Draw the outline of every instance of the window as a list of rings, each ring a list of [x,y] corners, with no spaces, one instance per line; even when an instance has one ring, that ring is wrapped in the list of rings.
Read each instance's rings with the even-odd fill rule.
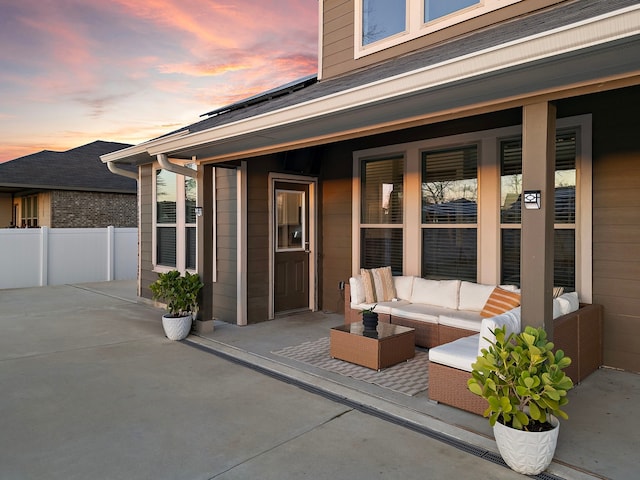
[[[404,157],[392,157],[382,159],[364,160],[361,165],[361,199],[360,244],[361,264],[362,268],[374,268],[391,265],[393,274],[398,275],[402,274],[403,266],[403,201],[404,179]]]
[[[406,29],[406,0],[363,0],[362,27],[362,45],[366,45],[402,32]]]
[[[422,152],[422,182],[421,189],[422,209],[422,277],[434,279],[459,279],[476,281],[477,275],[477,169],[478,149],[476,145],[466,147]]]
[[[23,228],[34,227],[38,227],[38,195],[32,195],[30,196],[22,197],[21,202],[21,225]]]
[[[455,12],[480,3],[480,0],[424,0],[424,23],[427,23],[431,21],[445,16]]]
[[[353,170],[356,175],[353,187],[352,272],[357,273],[359,269],[391,265],[394,274],[412,275],[435,279],[461,279],[489,284],[520,284],[520,196],[522,189],[521,125],[467,133],[357,151],[353,155]],[[591,116],[583,116],[556,119],[557,131],[556,137],[554,285],[581,292],[581,298],[592,299],[591,208]]]
[[[356,40],[355,50],[357,58],[433,32],[486,13],[524,0],[370,0],[357,0],[355,10]]]
[[[182,271],[196,269],[197,238],[195,209],[197,198],[196,179],[176,174],[162,169],[157,169],[155,177],[155,258],[154,264],[159,267],[165,267]]]
[[[556,139],[555,206],[554,264],[554,286],[564,286],[567,290],[575,290],[576,171],[577,141],[577,130],[558,132]],[[520,233],[522,181],[522,142],[520,137],[501,141],[500,145],[501,165],[501,221],[502,225],[501,240],[501,259],[502,283],[520,284]]]

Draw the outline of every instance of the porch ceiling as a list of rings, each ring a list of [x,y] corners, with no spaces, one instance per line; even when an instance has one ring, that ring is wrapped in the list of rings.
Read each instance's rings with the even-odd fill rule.
[[[536,37],[489,49],[475,54],[423,68],[355,88],[193,133],[187,130],[101,157],[104,162],[148,163],[158,154],[166,154],[172,158],[190,159],[195,157],[200,161],[218,161],[249,157],[261,154],[326,143],[455,118],[520,106],[543,99],[551,101],[572,96],[640,84],[640,6],[587,23],[581,23]]]

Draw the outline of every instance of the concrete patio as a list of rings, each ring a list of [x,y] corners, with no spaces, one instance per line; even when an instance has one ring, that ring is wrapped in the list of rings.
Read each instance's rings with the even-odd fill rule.
[[[274,351],[326,336],[329,328],[342,323],[342,316],[331,311],[289,316],[251,326],[242,327],[216,322],[214,332],[205,336],[191,336],[181,344],[163,341],[158,311],[146,301],[136,297],[135,282],[109,282],[73,286],[73,291],[88,295],[68,297],[69,286],[46,287],[45,302],[32,302],[34,289],[0,291],[1,314],[3,332],[0,343],[3,377],[12,375],[6,369],[14,360],[39,357],[48,352],[75,352],[81,357],[90,345],[104,344],[117,349],[122,342],[140,342],[140,357],[151,355],[150,348],[161,348],[170,356],[180,356],[172,345],[193,347],[199,353],[204,369],[211,358],[211,369],[219,363],[221,357],[287,383],[287,388],[298,387],[388,422],[390,431],[399,428],[409,435],[421,434],[447,447],[453,447],[484,458],[479,465],[496,464],[497,449],[487,419],[429,401],[425,392],[410,396],[276,355]],[[637,452],[640,447],[640,420],[636,412],[640,399],[640,375],[601,368],[570,392],[570,403],[566,409],[571,419],[562,423],[556,456],[550,468],[538,478],[591,479],[598,478],[629,479],[637,477]],[[134,322],[138,331],[134,339],[114,331],[114,323],[129,328]],[[67,336],[54,335],[68,314],[75,318]],[[10,422],[4,418],[2,446],[13,445],[12,439],[7,436]],[[92,325],[77,322],[84,312],[92,312]],[[98,378],[86,388],[104,389]],[[509,470],[497,465],[502,478],[509,478]],[[13,478],[10,473],[0,468],[0,478]],[[7,388],[14,397],[20,389],[12,385]],[[48,409],[43,405],[44,410],[38,413],[46,422]],[[104,305],[96,307],[96,298],[106,298]],[[71,367],[80,367],[70,356]],[[57,343],[53,346],[47,339],[55,337]],[[6,409],[0,409],[3,416],[8,413]],[[38,381],[47,383],[45,376]],[[191,418],[188,423],[196,428]],[[38,327],[38,336],[32,333]]]

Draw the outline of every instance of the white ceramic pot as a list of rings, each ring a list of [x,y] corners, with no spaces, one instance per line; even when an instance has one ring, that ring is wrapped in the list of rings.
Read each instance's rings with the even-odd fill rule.
[[[494,427],[494,434],[499,451],[503,459],[512,470],[525,475],[535,475],[540,473],[548,467],[552,460],[555,452],[559,430],[559,423],[556,417],[550,417],[550,423],[555,426],[552,430],[541,432],[530,432],[514,429],[497,422]]]
[[[162,316],[162,323],[165,334],[170,340],[181,340],[187,337],[191,329],[192,321],[192,316],[190,315],[182,317],[171,317],[166,314]]]

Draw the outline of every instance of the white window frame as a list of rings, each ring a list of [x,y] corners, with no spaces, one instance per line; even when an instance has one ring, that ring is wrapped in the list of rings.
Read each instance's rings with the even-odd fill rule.
[[[500,185],[499,140],[522,134],[522,125],[475,132],[427,140],[363,150],[353,152],[352,207],[352,276],[360,273],[360,230],[368,225],[360,223],[360,198],[361,190],[360,167],[363,160],[390,155],[405,156],[403,220],[403,275],[421,276],[422,258],[421,237],[421,166],[422,152],[428,150],[478,144],[478,154],[477,283],[498,284],[500,280],[501,230],[500,215]],[[576,288],[582,301],[592,303],[592,152],[591,147],[592,137],[591,114],[557,119],[556,126],[557,130],[575,128],[580,132],[576,163],[576,215],[575,234],[576,268]]]
[[[424,16],[424,0],[407,0],[406,12],[405,31],[390,36],[367,45],[362,45],[363,25],[363,0],[356,0],[354,10],[354,50],[356,59],[443,29],[501,8],[520,2],[525,0],[481,0],[479,3],[426,23],[423,22]]]
[[[153,173],[152,204],[153,202],[152,251],[153,272],[167,272],[173,270],[177,270],[182,273],[186,272],[195,273],[197,268],[198,260],[197,219],[195,223],[187,223],[185,214],[186,194],[185,182],[186,176],[178,174],[176,174],[176,224],[162,224],[168,227],[172,226],[176,228],[176,265],[175,267],[158,264],[157,257],[157,186],[156,182],[157,178],[157,172],[162,169],[158,164],[154,164]],[[186,269],[186,227],[196,227],[196,269]],[[188,164],[187,167],[194,167],[194,164]]]

